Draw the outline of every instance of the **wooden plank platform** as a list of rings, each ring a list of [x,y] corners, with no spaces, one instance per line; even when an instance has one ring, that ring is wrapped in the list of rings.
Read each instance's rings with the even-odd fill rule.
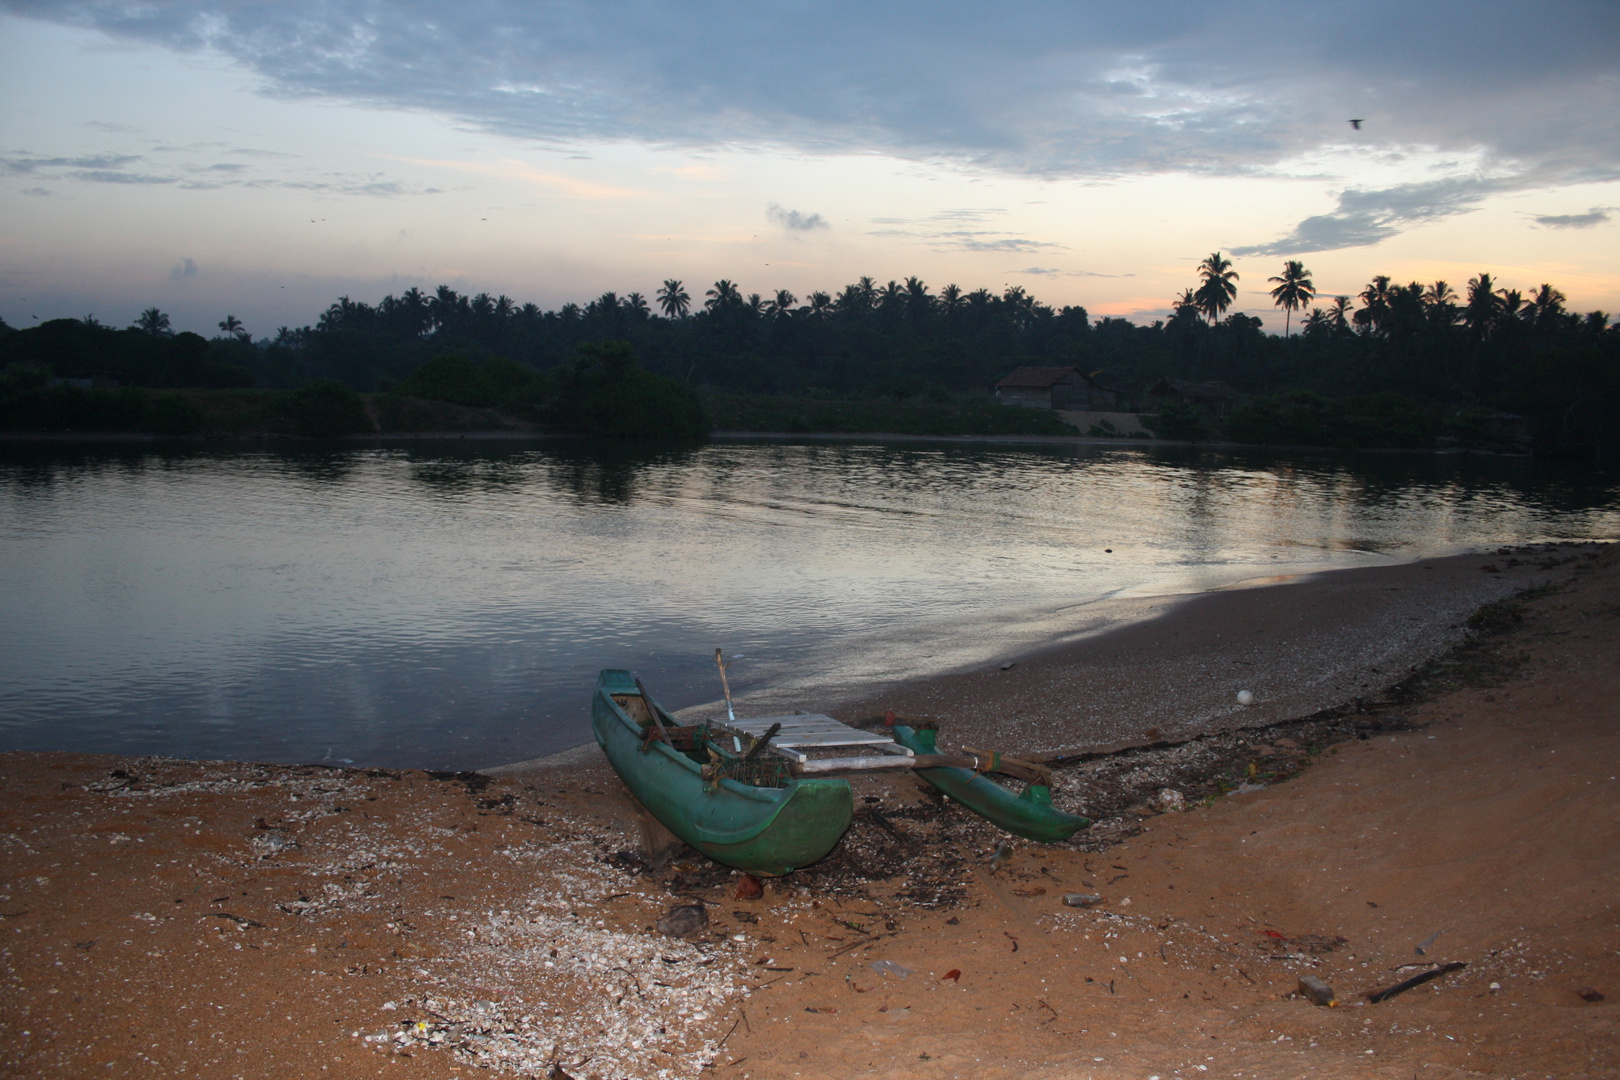
[[[720,720],[710,722],[711,726],[735,736],[762,737],[773,724],[780,723],[781,729],[772,739],[767,749],[776,755],[801,764],[810,761],[810,752],[854,748],[867,748],[881,753],[910,758],[914,752],[893,740],[889,735],[857,729],[826,715],[802,713],[786,716],[738,718],[734,721]],[[740,748],[745,751],[749,744],[739,739]]]

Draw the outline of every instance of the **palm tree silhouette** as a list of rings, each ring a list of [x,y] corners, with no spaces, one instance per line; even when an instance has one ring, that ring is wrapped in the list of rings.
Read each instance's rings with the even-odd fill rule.
[[[1327,312],[1331,325],[1336,332],[1344,332],[1349,330],[1352,306],[1350,297],[1341,295],[1335,297]]]
[[[1388,275],[1377,275],[1359,295],[1364,307],[1353,315],[1355,323],[1376,331],[1384,329],[1389,319],[1391,294],[1390,285],[1391,280]]]
[[[242,322],[232,314],[228,314],[225,319],[218,323],[218,328],[227,335],[243,340],[249,340],[250,336]]]
[[[1467,298],[1463,313],[1463,320],[1474,337],[1485,337],[1494,327],[1501,308],[1501,302],[1497,295],[1492,278],[1488,273],[1482,273],[1469,280]]]
[[[690,298],[679,279],[666,279],[656,295],[658,304],[668,319],[684,319],[689,310]]]
[[[1212,327],[1220,315],[1228,308],[1237,291],[1234,281],[1240,279],[1231,262],[1217,251],[1213,253],[1199,264],[1198,272],[1202,282],[1194,294],[1194,300],[1198,308],[1209,318]]]
[[[1281,276],[1273,276],[1267,280],[1278,286],[1270,291],[1276,305],[1285,309],[1285,338],[1289,336],[1292,311],[1304,307],[1315,295],[1315,288],[1308,271],[1299,260],[1287,260]]]
[[[1544,282],[1530,300],[1528,318],[1539,332],[1550,331],[1564,315],[1565,295],[1559,290]]]
[[[172,336],[170,317],[154,306],[143,310],[132,328],[138,329],[154,336]]]
[[[789,316],[798,300],[790,291],[783,289],[777,291],[774,297],[769,304],[770,313],[775,319]]]
[[[706,291],[705,295],[709,298],[705,303],[705,307],[712,311],[717,311],[741,305],[743,300],[738,287],[728,279],[722,279],[715,282],[714,287]]]

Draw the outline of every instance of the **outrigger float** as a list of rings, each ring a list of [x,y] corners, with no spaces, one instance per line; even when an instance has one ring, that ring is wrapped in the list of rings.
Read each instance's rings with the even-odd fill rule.
[[[642,806],[684,842],[720,863],[761,876],[780,876],[818,861],[834,848],[853,819],[853,792],[843,775],[908,769],[961,805],[1010,833],[1042,843],[1064,840],[1091,822],[1052,807],[1049,769],[988,751],[938,752],[934,723],[890,715],[874,719],[881,730],[865,730],[819,714],[737,719],[727,690],[727,719],[682,726],[660,707],[630,671],[608,668],[600,673],[592,706],[592,730],[613,767]],[[986,773],[998,773],[1026,782],[1021,794],[989,779]]]

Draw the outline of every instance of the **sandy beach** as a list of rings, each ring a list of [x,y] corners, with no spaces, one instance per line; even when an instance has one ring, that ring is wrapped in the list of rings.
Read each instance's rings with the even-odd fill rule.
[[[360,1076],[781,1077],[1598,1077],[1620,1075],[1620,780],[1620,551],[1563,545],[1470,556],[1221,591],[1181,603],[1159,618],[997,665],[873,693],[828,686],[823,707],[848,720],[888,709],[946,720],[944,743],[994,747],[1055,762],[1054,800],[1098,820],[1064,845],[1016,844],[997,866],[988,860],[1003,836],[908,776],[858,782],[856,824],[828,860],[750,893],[741,876],[688,851],[649,860],[644,822],[614,774],[590,752],[471,775],[38,753],[0,755],[0,1001],[0,1071],[13,1076]],[[653,929],[671,904],[705,903],[708,928],[681,941]],[[1366,994],[1451,962],[1466,965],[1375,1005]],[[1319,1008],[1296,992],[1307,973],[1333,986],[1339,1005]],[[1076,891],[1103,897],[1083,910],[1062,905]]]

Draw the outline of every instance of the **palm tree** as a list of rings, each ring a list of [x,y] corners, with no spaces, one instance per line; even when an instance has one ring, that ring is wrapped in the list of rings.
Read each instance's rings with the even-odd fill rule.
[[[1350,297],[1341,295],[1336,297],[1327,312],[1331,325],[1336,332],[1344,332],[1349,330],[1352,307]]]
[[[811,316],[823,320],[833,310],[833,300],[826,292],[818,291],[812,293],[808,300]]]
[[[1503,288],[1496,291],[1501,300],[1500,315],[1499,322],[1504,324],[1523,315],[1524,303],[1523,296],[1519,290]]]
[[[668,319],[684,319],[690,308],[690,298],[681,281],[676,279],[666,279],[656,295],[658,304]]]
[[[154,336],[172,336],[170,317],[154,306],[142,311],[132,328],[140,330]]]
[[[1315,288],[1308,271],[1299,260],[1287,260],[1282,275],[1269,278],[1268,282],[1275,283],[1277,287],[1271,290],[1275,305],[1285,309],[1285,338],[1289,336],[1292,311],[1304,307],[1315,295]]]
[[[1491,276],[1487,273],[1482,273],[1469,280],[1467,299],[1463,312],[1463,320],[1472,334],[1477,337],[1484,337],[1494,328],[1501,306]]]
[[[939,295],[939,301],[947,315],[953,314],[960,309],[963,304],[963,295],[960,287],[953,283],[943,288]]]
[[[1459,316],[1456,293],[1445,280],[1437,280],[1424,291],[1423,298],[1424,304],[1428,310],[1430,323],[1438,327],[1449,327],[1455,324]]]
[[[1308,338],[1313,338],[1331,331],[1332,325],[1332,320],[1330,315],[1320,307],[1313,307],[1309,316],[1302,321],[1303,333]]]
[[[789,290],[783,289],[777,291],[774,297],[769,304],[770,313],[774,319],[790,316],[798,299]]]
[[[250,336],[241,321],[232,314],[228,314],[225,319],[218,323],[218,328],[227,335],[243,340],[249,340]]]
[[[1546,332],[1552,329],[1564,314],[1564,306],[1566,299],[1563,293],[1545,282],[1529,301],[1530,319],[1538,332]]]
[[[1212,327],[1218,318],[1230,305],[1236,294],[1237,289],[1234,283],[1239,277],[1231,262],[1216,251],[1199,264],[1198,273],[1202,281],[1194,295],[1195,304],[1209,319]]]
[[[624,308],[636,318],[645,319],[649,313],[649,307],[644,297],[638,292],[633,292],[625,297],[623,304]]]
[[[1391,296],[1389,275],[1377,275],[1359,295],[1364,307],[1354,314],[1354,323],[1375,331],[1382,329],[1388,321],[1390,296]]]
[[[908,316],[914,318],[926,316],[932,312],[934,304],[934,299],[928,292],[925,284],[918,277],[910,276],[905,281],[906,297],[906,311]]]
[[[705,294],[708,298],[704,306],[713,312],[742,304],[742,297],[738,288],[734,283],[727,279],[721,279],[715,283],[713,288],[707,290]]]

